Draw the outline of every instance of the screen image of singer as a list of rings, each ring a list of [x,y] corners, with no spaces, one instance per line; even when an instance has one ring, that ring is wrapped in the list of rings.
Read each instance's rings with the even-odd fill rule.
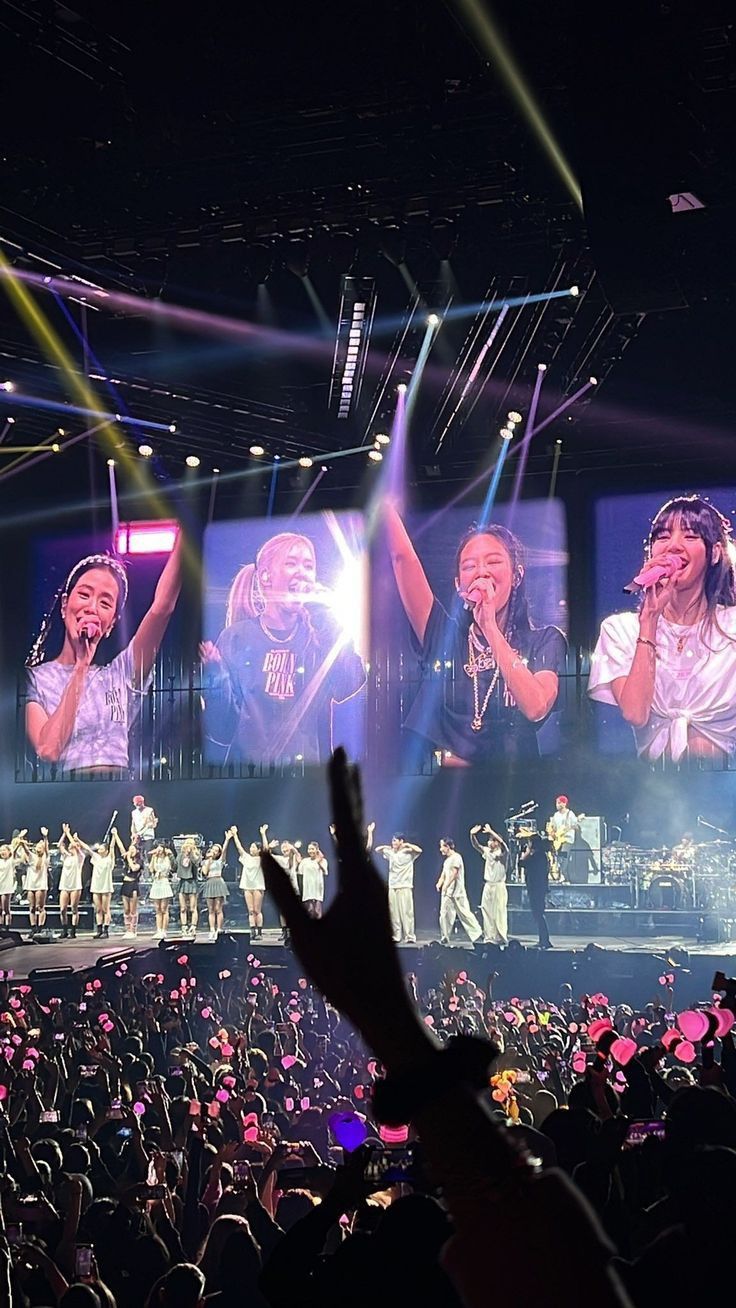
[[[494,767],[556,754],[560,746],[560,723],[567,692],[567,540],[564,508],[558,500],[528,501],[497,505],[485,520],[482,506],[448,510],[436,515],[402,514],[387,504],[374,542],[372,620],[377,672],[387,669],[380,681],[386,696],[378,715],[386,725],[381,742],[387,766],[400,757],[403,772],[424,772],[435,766],[477,765]]]
[[[30,611],[16,633],[18,645],[18,727],[16,779],[37,781],[129,778],[142,772],[144,758],[150,762],[155,746],[151,693],[159,689],[179,644],[176,616],[181,584],[181,542],[174,527],[162,551],[143,556],[121,557],[112,550],[110,536],[32,537]],[[155,730],[159,737],[169,729],[171,713],[158,697]]]
[[[363,517],[356,513],[325,512],[293,519],[257,519],[211,524],[205,534],[201,701],[204,757],[206,763],[254,766],[294,763],[301,766],[324,763],[334,745],[343,744],[358,761],[365,757],[366,669],[368,661],[367,560]]]
[[[648,764],[732,768],[736,767],[736,549],[733,542],[736,490],[722,489],[644,494],[598,500],[596,511],[596,632],[587,694],[596,705],[599,747],[603,753],[628,753]]]

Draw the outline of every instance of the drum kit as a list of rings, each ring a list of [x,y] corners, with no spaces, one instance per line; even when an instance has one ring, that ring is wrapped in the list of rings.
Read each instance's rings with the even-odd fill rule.
[[[630,886],[633,890],[635,905],[658,911],[676,909],[693,909],[736,916],[736,844],[731,839],[721,839],[698,844],[684,841],[672,848],[644,849],[622,842],[613,842],[602,850],[603,882],[609,885]]]

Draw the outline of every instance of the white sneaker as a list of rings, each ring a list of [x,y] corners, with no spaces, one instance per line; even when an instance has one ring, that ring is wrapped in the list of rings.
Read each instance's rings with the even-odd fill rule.
[[[131,939],[135,938],[135,933],[130,930],[124,933],[124,939]]]
[[[217,938],[217,932],[216,930],[210,931],[209,936],[209,942],[215,942]]]

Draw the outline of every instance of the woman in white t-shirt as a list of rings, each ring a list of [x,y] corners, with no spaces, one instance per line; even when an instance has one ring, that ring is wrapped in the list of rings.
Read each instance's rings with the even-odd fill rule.
[[[59,884],[60,904],[60,915],[63,938],[75,938],[79,919],[79,903],[82,891],[82,870],[86,855],[85,848],[77,835],[72,833],[68,825],[63,823],[62,834],[58,842],[58,848],[62,855],[62,870]],[[71,909],[71,922],[68,920]]]
[[[328,874],[328,866],[326,857],[317,843],[313,841],[308,844],[306,857],[298,856],[298,869],[302,883],[302,899],[309,917],[320,919],[322,915],[325,890],[325,878]]]
[[[163,939],[168,928],[170,905],[173,894],[171,880],[174,867],[174,862],[172,856],[163,844],[159,844],[152,852],[149,864],[151,873],[150,898],[154,905],[156,917],[155,939]]]
[[[20,832],[8,843],[0,844],[0,935],[5,935],[10,931],[12,915],[12,897],[15,891],[16,879],[16,861],[19,850],[24,848],[30,857],[30,852],[25,844],[26,830]]]
[[[640,611],[614,614],[603,621],[591,665],[588,694],[595,700],[617,705],[634,730],[638,755],[648,760],[668,759],[676,763],[686,757],[724,762],[736,752],[736,592],[731,522],[706,500],[696,495],[672,498],[656,514],[649,533],[647,561],[662,562],[668,574],[644,588]]]
[[[28,897],[28,907],[31,938],[46,924],[46,903],[49,881],[49,857],[48,828],[41,827],[41,840],[36,842],[30,853],[25,879],[25,887]]]
[[[265,881],[260,858],[260,847],[257,842],[251,842],[247,852],[239,838],[237,826],[232,826],[226,834],[225,849],[231,837],[237,849],[242,870],[240,888],[243,892],[252,938],[256,940],[262,938],[263,922],[262,906],[265,889]]]
[[[115,827],[112,827],[109,844],[100,843],[92,847],[81,842],[84,850],[91,857],[92,873],[90,888],[94,906],[96,927],[95,938],[108,938],[111,921],[111,898],[113,891],[113,876],[116,848],[125,856],[125,849]]]

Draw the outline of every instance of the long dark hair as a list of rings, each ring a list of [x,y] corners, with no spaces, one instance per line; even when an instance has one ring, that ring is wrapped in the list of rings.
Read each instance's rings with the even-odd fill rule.
[[[530,619],[525,577],[525,553],[521,542],[517,536],[508,529],[497,524],[479,525],[474,523],[462,536],[457,549],[455,563],[455,578],[459,577],[460,562],[463,551],[473,539],[483,536],[491,536],[499,541],[509,555],[513,577],[511,593],[509,599],[504,635],[511,645],[515,646],[520,636],[527,636],[535,629]]]
[[[704,581],[704,596],[706,603],[705,627],[709,630],[714,627],[725,636],[717,620],[717,606],[736,606],[736,577],[734,569],[736,558],[731,521],[707,500],[695,494],[674,497],[665,503],[654,516],[647,541],[647,556],[651,555],[652,546],[661,532],[678,522],[686,529],[697,534],[704,542],[708,558]],[[713,552],[716,546],[720,546],[720,557],[713,562]]]

